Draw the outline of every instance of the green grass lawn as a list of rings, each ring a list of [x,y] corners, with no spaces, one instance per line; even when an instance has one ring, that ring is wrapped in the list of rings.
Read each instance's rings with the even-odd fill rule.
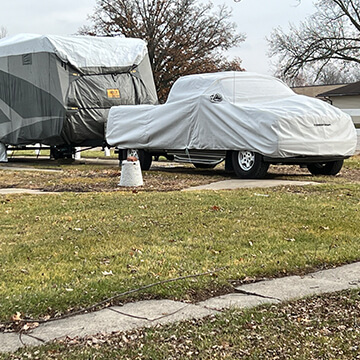
[[[105,156],[105,152],[100,150],[84,150],[80,152],[82,158],[94,158],[113,159],[117,159],[119,155],[115,154],[113,147],[111,150],[110,148],[110,156]],[[27,157],[31,157],[36,158],[38,155],[35,150],[11,150],[10,148],[8,155],[9,158]],[[45,157],[50,157],[50,149],[48,148],[40,150],[40,152],[39,156]]]
[[[13,171],[0,171],[0,187],[25,187],[59,191],[58,194],[37,196],[25,195],[0,195],[0,332],[12,315],[19,312],[22,319],[53,317],[92,305],[123,292],[168,279],[224,268],[215,274],[159,285],[116,300],[120,302],[151,298],[166,298],[193,301],[230,291],[234,284],[265,277],[304,273],[318,269],[360,260],[359,235],[360,188],[359,183],[360,156],[347,159],[340,177],[311,177],[305,172],[293,174],[291,170],[283,175],[279,169],[270,171],[270,177],[319,181],[323,184],[314,186],[189,193],[174,191],[188,186],[229,178],[222,170],[206,171],[183,169],[144,172],[145,187],[141,189],[123,191],[117,187],[119,172],[118,167],[27,163],[25,165],[62,170],[57,172]],[[245,310],[230,310],[218,316],[166,326],[50,344],[39,348],[24,348],[13,354],[0,355],[0,359],[115,359],[159,359],[164,358],[185,359],[275,359],[350,359],[358,357],[360,309],[358,291],[349,291],[288,303]]]
[[[111,148],[110,151],[110,156],[106,156],[104,151],[91,150],[87,150],[83,151],[80,153],[82,158],[93,158],[112,159],[118,159],[118,154],[115,154],[115,152],[113,148]]]
[[[242,281],[247,278],[302,273],[315,269],[360,260],[359,233],[359,221],[360,189],[358,184],[327,184],[300,188],[255,189],[211,192],[144,192],[66,193],[39,196],[21,195],[0,196],[0,318],[4,323],[17,311],[24,317],[36,318],[48,315],[52,316],[88,306],[122,292],[162,280],[227,267],[215,276],[206,276],[156,287],[119,301],[148,298],[165,298],[191,300],[207,297],[212,294],[231,290],[230,282]]]

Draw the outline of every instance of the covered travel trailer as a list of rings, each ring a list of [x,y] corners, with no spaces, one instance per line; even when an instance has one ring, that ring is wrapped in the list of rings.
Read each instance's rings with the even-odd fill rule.
[[[146,44],[143,40],[130,38],[77,36],[55,36],[24,34],[6,38],[0,40],[0,143],[14,146],[40,143],[60,149],[78,146],[99,146],[105,144],[104,126],[110,107],[116,105],[157,104],[157,96]]]

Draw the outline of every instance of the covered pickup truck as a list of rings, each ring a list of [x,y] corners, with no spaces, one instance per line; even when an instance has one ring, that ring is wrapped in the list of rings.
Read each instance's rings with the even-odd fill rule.
[[[155,154],[173,155],[177,160],[191,162],[200,167],[211,167],[226,158],[226,169],[233,169],[238,177],[249,178],[263,177],[271,163],[306,164],[313,174],[336,174],[341,168],[344,158],[353,155],[356,147],[356,132],[350,116],[338,109],[320,100],[295,94],[288,86],[278,79],[268,76],[245,72],[223,72],[217,73],[184,76],[174,83],[167,102],[163,105],[115,106],[110,111],[108,119],[106,137],[108,143],[122,149],[140,149],[148,158]]]
[[[22,34],[0,40],[0,140],[2,144],[15,146],[39,143],[49,145],[58,149],[79,146],[99,146],[105,143],[104,125],[110,108],[115,105],[157,104],[157,96],[147,50],[147,45],[143,40],[117,37],[61,36]]]

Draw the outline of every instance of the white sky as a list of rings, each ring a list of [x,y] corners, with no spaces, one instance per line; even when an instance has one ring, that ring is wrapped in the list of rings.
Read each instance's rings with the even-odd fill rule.
[[[233,17],[238,26],[238,30],[245,33],[247,36],[246,40],[241,44],[240,48],[232,49],[230,55],[239,56],[243,61],[242,65],[248,71],[252,71],[260,73],[272,73],[271,68],[270,60],[267,55],[268,49],[268,44],[265,38],[270,36],[273,29],[280,26],[285,30],[289,28],[289,23],[297,24],[316,11],[313,0],[301,0],[301,3],[297,0],[244,0],[234,3],[233,0],[214,0],[218,3],[224,3],[233,9]]]
[[[267,56],[268,47],[265,37],[270,35],[272,29],[280,26],[287,30],[289,22],[296,24],[314,12],[313,0],[301,0],[300,4],[297,0],[242,0],[238,3],[231,0],[213,0],[214,4],[225,4],[233,9],[233,21],[237,23],[239,32],[245,33],[247,37],[246,41],[238,48],[231,50],[231,56],[239,56],[243,61],[243,66],[247,70],[262,73],[271,73],[270,62]],[[9,35],[24,33],[66,35],[76,33],[80,26],[88,23],[87,15],[92,13],[95,6],[95,0],[63,0],[59,1],[49,0],[17,0],[13,1],[1,0],[0,25],[6,28]]]

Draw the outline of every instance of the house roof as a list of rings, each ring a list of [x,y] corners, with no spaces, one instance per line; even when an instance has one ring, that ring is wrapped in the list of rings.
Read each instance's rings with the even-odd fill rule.
[[[346,85],[348,84],[333,84],[331,85],[312,85],[302,86],[292,87],[292,90],[296,93],[300,95],[304,95],[312,97],[322,97],[318,95],[324,93]]]
[[[353,96],[360,95],[360,81],[358,82],[352,83],[335,89],[316,95],[319,97],[328,97],[347,96]]]

